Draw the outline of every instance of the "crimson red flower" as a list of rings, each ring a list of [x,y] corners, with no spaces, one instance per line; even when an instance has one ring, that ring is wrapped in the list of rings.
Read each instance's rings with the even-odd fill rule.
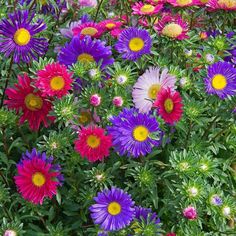
[[[41,122],[42,122],[46,128],[48,125],[48,119],[54,120],[52,117],[46,117],[51,109],[51,103],[43,98],[42,94],[38,90],[36,93],[34,87],[32,87],[30,83],[30,79],[26,73],[22,76],[18,76],[18,84],[14,84],[15,88],[9,88],[6,90],[6,94],[9,100],[5,100],[4,102],[8,107],[10,109],[15,109],[18,114],[21,110],[23,113],[19,120],[20,124],[24,123],[24,121],[28,120],[29,126],[32,130],[38,130]]]
[[[82,128],[78,136],[78,138],[75,142],[75,149],[82,157],[86,157],[90,162],[94,162],[98,160],[103,160],[103,158],[109,155],[109,150],[112,145],[112,139],[111,135],[104,135],[105,131],[103,128],[91,126],[90,127]]]
[[[182,107],[182,99],[180,95],[177,91],[173,92],[171,92],[170,88],[166,88],[168,89],[162,89],[158,94],[153,106],[158,108],[159,115],[163,118],[166,123],[170,124],[174,124],[174,123],[179,121],[181,117],[183,112]]]
[[[59,63],[53,63],[45,66],[44,70],[39,70],[37,74],[38,75],[38,79],[37,80],[36,85],[41,91],[43,96],[56,96],[60,98],[68,93],[68,92],[71,88],[72,80],[72,73],[69,73],[64,65],[60,65]]]

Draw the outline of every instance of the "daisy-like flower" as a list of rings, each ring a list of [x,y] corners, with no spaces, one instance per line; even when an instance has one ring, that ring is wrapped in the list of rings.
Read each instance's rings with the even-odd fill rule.
[[[123,30],[119,37],[115,47],[118,52],[122,54],[122,58],[125,59],[132,60],[136,60],[145,54],[150,54],[150,52],[152,44],[152,40],[147,30],[139,29],[134,27],[130,27],[129,29]]]
[[[198,0],[167,0],[167,2],[176,7],[184,7],[196,5],[198,4]]]
[[[182,40],[188,38],[187,31],[188,33],[188,24],[178,15],[173,16],[168,14],[169,15],[163,15],[163,16],[154,27],[159,33],[159,34],[175,39]]]
[[[136,158],[140,156],[144,156],[152,151],[153,146],[159,146],[161,142],[162,136],[162,132],[159,127],[159,125],[154,116],[148,114],[144,114],[140,113],[135,109],[130,109],[124,108],[122,112],[117,116],[113,116],[110,120],[113,126],[108,127],[108,133],[112,135],[113,145],[115,149],[121,156],[126,155],[131,156]]]
[[[93,38],[99,38],[102,34],[104,32],[103,28],[99,24],[92,22],[85,22],[87,23],[83,23],[78,26],[73,28],[72,31],[73,31],[73,35],[75,36],[79,35],[80,38],[84,38],[86,36],[91,36]]]
[[[179,121],[182,116],[183,111],[182,107],[183,107],[182,103],[182,99],[180,95],[177,91],[172,92],[169,87],[168,89],[163,89],[158,93],[157,98],[153,105],[153,106],[158,108],[158,112],[165,122],[172,125],[173,124]]]
[[[158,224],[160,223],[160,219],[157,217],[156,213],[153,213],[151,209],[147,208],[144,208],[140,206],[136,206],[138,207],[135,207],[135,219],[136,219],[141,222],[143,219],[146,223],[148,222],[148,218],[149,218],[149,222],[155,222],[153,223]]]
[[[145,2],[149,3],[154,5],[161,4],[165,3],[166,0],[146,0]]]
[[[133,14],[136,15],[152,15],[156,14],[162,9],[163,5],[161,4],[156,5],[146,4],[142,2],[137,2],[132,6]]]
[[[122,22],[120,21],[116,21],[111,19],[109,20],[105,20],[99,23],[99,24],[103,29],[107,31],[111,31],[115,29],[119,29],[122,25]]]
[[[206,90],[208,94],[216,94],[219,98],[224,99],[228,97],[226,96],[235,95],[236,93],[236,70],[233,66],[233,65],[227,62],[218,62],[211,65],[208,68],[208,72],[207,76],[204,81],[205,83]]]
[[[90,207],[91,217],[93,219],[94,223],[100,225],[101,228],[108,231],[116,231],[124,228],[129,225],[133,219],[134,215],[134,203],[131,198],[131,196],[122,190],[118,188],[113,187],[110,189],[106,189],[99,193],[94,199],[96,203]]]
[[[44,198],[51,198],[56,194],[58,185],[62,185],[63,177],[60,172],[61,168],[58,164],[56,165],[52,164],[54,158],[52,157],[47,158],[46,154],[37,152],[34,148],[31,153],[27,152],[23,155],[21,160],[17,166],[17,174],[14,178],[18,189],[24,199],[31,202],[35,204],[43,204]]]
[[[22,76],[18,76],[18,84],[15,84],[15,88],[8,88],[6,91],[6,95],[8,96],[8,100],[3,101],[8,107],[10,109],[14,109],[18,114],[21,110],[23,113],[20,119],[20,124],[24,123],[25,120],[28,120],[29,126],[32,130],[38,130],[42,122],[46,128],[48,125],[48,121],[49,119],[53,120],[53,117],[47,117],[49,112],[51,109],[51,103],[43,98],[42,94],[38,90],[36,93],[34,88],[31,84],[30,78],[25,74]]]
[[[139,77],[133,88],[132,94],[134,103],[136,108],[141,112],[146,113],[150,111],[152,107],[154,99],[155,100],[157,96],[157,95],[162,88],[167,88],[168,86],[172,90],[176,89],[175,88],[175,84],[176,80],[175,76],[168,74],[168,69],[164,69],[160,73],[160,68],[156,67],[149,67],[151,68],[147,69],[143,75]]]
[[[111,135],[105,135],[105,130],[99,127],[91,126],[86,128],[82,128],[79,133],[78,138],[75,142],[75,149],[83,158],[86,157],[90,162],[94,162],[98,160],[102,160],[109,155],[109,150],[112,145],[112,140]]]
[[[211,10],[216,11],[214,10],[218,10],[220,9],[228,11],[230,10],[235,11],[236,9],[236,1],[234,0],[209,0],[207,4],[207,5],[210,9]]]
[[[34,15],[29,16],[29,12],[26,10],[24,11],[18,11],[12,14],[9,14],[9,19],[3,19],[0,23],[0,52],[4,53],[5,57],[9,57],[12,53],[13,55],[14,62],[19,63],[21,60],[25,62],[30,62],[32,58],[36,60],[39,56],[43,56],[47,50],[48,44],[47,40],[44,38],[39,38],[33,37],[37,34],[47,28],[43,21],[44,20],[39,20],[34,24],[31,23],[33,19]]]
[[[96,62],[97,64],[101,61],[101,68],[103,69],[108,65],[112,64],[115,60],[110,56],[112,56],[111,47],[109,46],[105,46],[105,42],[96,39],[92,40],[91,37],[87,36],[83,39],[78,38],[80,37],[73,37],[73,38],[70,43],[67,43],[64,48],[61,49],[58,60],[59,60],[59,62],[65,65],[72,65],[72,64],[77,62],[78,61],[85,64],[90,63]]]
[[[38,79],[37,77],[36,85],[41,91],[43,96],[47,96],[51,97],[55,96],[59,98],[60,98],[68,93],[68,92],[71,88],[72,80],[72,73],[69,73],[64,65],[60,65],[59,63],[53,63],[45,66],[44,70],[39,70],[37,73]]]

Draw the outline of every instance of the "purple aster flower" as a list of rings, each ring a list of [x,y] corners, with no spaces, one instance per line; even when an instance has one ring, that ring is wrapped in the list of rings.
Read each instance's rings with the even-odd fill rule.
[[[9,19],[3,19],[0,23],[0,52],[4,53],[5,57],[9,57],[12,53],[13,55],[14,62],[19,63],[21,59],[25,62],[29,62],[32,58],[36,60],[38,56],[43,56],[47,50],[48,44],[47,40],[44,38],[35,38],[34,35],[44,30],[46,26],[43,22],[43,20],[38,20],[35,24],[31,24],[32,18],[33,20],[34,14],[29,17],[29,13],[26,9],[25,11],[18,11],[12,14],[9,14]]]
[[[149,220],[149,222],[154,222],[155,224],[159,224],[160,222],[160,218],[157,217],[156,213],[153,213],[150,208],[145,208],[138,206],[139,207],[135,207],[135,217],[138,221],[142,221],[143,219],[147,224]]]
[[[212,205],[216,205],[217,206],[222,205],[223,202],[221,198],[217,195],[213,195],[210,200],[210,202]]]
[[[72,65],[72,64],[77,62],[78,61],[82,63],[87,63],[96,62],[97,64],[101,63],[101,68],[103,69],[108,65],[112,64],[115,60],[110,56],[112,56],[111,47],[109,46],[105,46],[105,42],[102,41],[97,39],[92,40],[90,36],[87,36],[82,39],[81,40],[78,35],[78,37],[73,37],[73,38],[70,43],[67,43],[64,48],[61,49],[58,59],[60,63],[62,63],[66,65]]]
[[[233,108],[233,113],[236,113],[236,105],[234,109]]]
[[[102,231],[104,232],[98,232],[97,236],[108,236],[108,232]]]
[[[117,116],[112,117],[110,120],[112,122],[112,126],[108,128],[108,133],[112,135],[113,139],[113,145],[116,151],[122,156],[126,154],[129,156],[138,157],[142,155],[144,156],[152,151],[153,146],[159,146],[161,142],[163,134],[159,127],[159,125],[154,116],[147,114],[140,113],[137,109],[130,109],[124,108],[122,112]]]
[[[152,40],[147,30],[140,29],[133,27],[131,27],[127,29],[122,31],[115,46],[115,48],[118,52],[122,54],[122,58],[125,59],[132,60],[136,60],[145,54],[150,54],[151,52]]]
[[[91,215],[92,219],[93,219],[95,224],[99,224],[101,228],[107,231],[114,231],[122,229],[129,225],[133,219],[134,215],[134,203],[131,198],[131,196],[122,190],[118,188],[112,187],[111,190],[107,189],[103,190],[103,191],[98,193],[97,197],[93,199],[97,202],[90,207]]]
[[[206,90],[208,94],[215,94],[222,99],[224,99],[228,96],[231,95],[235,95],[236,91],[236,69],[234,68],[232,64],[225,62],[218,62],[208,67],[208,74],[206,79],[205,77],[205,84]]]

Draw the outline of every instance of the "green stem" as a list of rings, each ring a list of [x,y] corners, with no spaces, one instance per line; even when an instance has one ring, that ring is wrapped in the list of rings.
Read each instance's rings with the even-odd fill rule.
[[[103,2],[103,0],[101,0],[98,5],[97,10],[95,15],[94,22],[96,22],[99,12]]]

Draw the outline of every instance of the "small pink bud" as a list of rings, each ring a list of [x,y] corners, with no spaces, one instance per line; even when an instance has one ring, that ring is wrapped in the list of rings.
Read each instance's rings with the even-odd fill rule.
[[[13,230],[6,230],[4,234],[4,236],[16,236],[17,235],[15,231]]]
[[[165,236],[176,236],[176,234],[171,232],[172,233],[167,233],[167,235]]]
[[[96,107],[100,105],[101,101],[101,97],[97,94],[93,94],[90,98],[90,104]]]
[[[121,107],[123,105],[123,101],[122,97],[118,96],[116,96],[115,98],[114,96],[112,103],[113,101],[113,105],[117,107]]]
[[[190,220],[193,220],[197,218],[197,212],[195,208],[191,206],[189,206],[183,210],[183,213],[184,217]]]

